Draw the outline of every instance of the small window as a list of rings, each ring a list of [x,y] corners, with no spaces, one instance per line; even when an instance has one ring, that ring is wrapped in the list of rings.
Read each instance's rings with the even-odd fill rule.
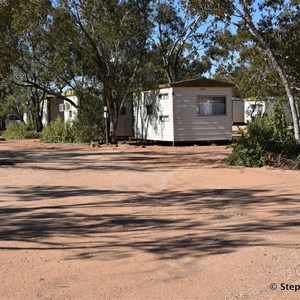
[[[72,111],[69,111],[69,118],[72,118]]]
[[[158,96],[159,100],[164,100],[168,99],[168,93],[160,93]]]
[[[167,115],[161,115],[159,118],[160,122],[168,122],[169,120],[169,116]]]
[[[221,96],[199,96],[197,101],[198,115],[201,116],[224,115],[226,115],[226,97]]]
[[[152,115],[153,113],[153,105],[146,105],[146,109],[147,115]]]

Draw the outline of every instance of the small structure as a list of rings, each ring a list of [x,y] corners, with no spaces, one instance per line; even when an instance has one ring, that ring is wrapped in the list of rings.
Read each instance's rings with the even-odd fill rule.
[[[261,115],[265,115],[269,114],[273,112],[276,105],[276,101],[273,100],[275,99],[268,99],[264,101],[263,100],[247,99],[244,102],[244,122],[247,123],[251,122],[256,116]],[[292,123],[292,116],[290,107],[288,102],[283,102],[282,104],[283,110],[285,114],[287,122]]]
[[[44,108],[43,121],[44,126],[54,121],[59,116],[64,122],[73,121],[76,119],[78,113],[78,109],[71,105],[68,101],[49,95],[47,98]],[[133,133],[133,121],[132,104],[130,103],[123,108],[119,117],[118,124],[116,132],[116,137],[132,137]],[[73,101],[75,104],[80,106],[80,100],[73,90],[69,89],[64,92],[63,95]]]
[[[273,98],[271,98],[264,100],[258,100],[252,98],[243,100],[237,99],[233,99],[233,124],[245,124],[251,122],[256,116],[269,114],[274,111],[274,109],[277,103]],[[287,122],[292,123],[292,116],[290,107],[288,102],[283,102],[282,105],[286,118]]]
[[[64,122],[71,121],[75,120],[77,115],[78,110],[65,100],[56,97],[51,95],[48,95],[44,107],[43,120],[43,124],[45,125],[49,124],[57,119],[57,117],[60,117]],[[63,95],[71,100],[77,105],[79,105],[79,99],[75,94],[73,90],[69,89],[64,92]]]
[[[133,118],[132,103],[127,103],[123,108],[121,111],[121,112],[118,117],[118,125],[116,131],[116,136],[119,137],[133,137]]]
[[[161,86],[157,89],[141,93],[135,97],[134,104],[134,131],[136,139],[176,142],[189,141],[207,141],[232,140],[232,90],[233,84],[225,82],[203,78],[199,79],[189,80],[171,83]]]
[[[237,99],[233,99],[233,124],[244,124],[245,122],[245,102],[242,100]]]

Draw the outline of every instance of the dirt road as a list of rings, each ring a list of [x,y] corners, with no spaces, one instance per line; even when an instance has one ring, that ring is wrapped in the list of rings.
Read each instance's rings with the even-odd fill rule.
[[[152,146],[144,148],[132,146],[121,146],[117,148],[92,148],[82,145],[45,145],[30,141],[0,142],[0,299],[189,299],[300,299],[300,171],[267,169],[228,168],[220,162],[230,151],[223,146],[171,147]]]

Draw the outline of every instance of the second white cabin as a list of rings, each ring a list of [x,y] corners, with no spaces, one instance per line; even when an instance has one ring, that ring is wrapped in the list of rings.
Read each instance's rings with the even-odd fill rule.
[[[135,138],[147,140],[175,142],[192,141],[207,141],[232,140],[232,90],[233,84],[204,78],[177,82],[158,87],[159,89],[143,92],[136,96],[134,103],[134,128]]]

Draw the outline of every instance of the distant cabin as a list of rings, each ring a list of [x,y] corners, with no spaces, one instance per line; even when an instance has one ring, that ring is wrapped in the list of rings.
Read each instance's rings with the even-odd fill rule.
[[[59,116],[64,122],[73,121],[76,119],[78,113],[78,109],[73,106],[67,101],[50,95],[47,97],[46,102],[44,106],[43,121],[44,126],[54,121]],[[133,121],[132,104],[128,102],[128,104],[124,106],[119,116],[118,124],[116,132],[116,137],[133,137]],[[76,96],[73,90],[68,90],[63,93],[63,95],[73,101],[75,104],[80,105],[80,100],[78,96]]]
[[[237,99],[233,99],[232,104],[233,102],[233,124],[244,124],[245,122],[245,102],[242,100]]]
[[[136,139],[173,142],[194,141],[209,141],[232,140],[232,92],[233,84],[225,82],[203,78],[190,80],[171,83],[161,86],[157,89],[143,92],[135,96],[133,109],[134,113],[134,133]]]
[[[244,100],[236,99],[233,100],[233,124],[240,124],[244,123],[245,124],[251,122],[256,116],[269,114],[273,112],[276,105],[276,101],[269,97],[270,99],[263,100],[247,99]],[[292,116],[290,106],[288,102],[282,102],[283,109],[286,117],[287,122],[292,123]]]
[[[50,95],[46,97],[46,102],[44,106],[44,119],[43,121],[44,125],[48,124],[54,121],[59,117],[65,122],[72,121],[76,119],[78,111],[77,108],[73,107],[70,103],[64,100],[51,95]],[[62,95],[68,98],[72,101],[77,105],[79,105],[79,99],[75,94],[73,90],[66,90]]]

